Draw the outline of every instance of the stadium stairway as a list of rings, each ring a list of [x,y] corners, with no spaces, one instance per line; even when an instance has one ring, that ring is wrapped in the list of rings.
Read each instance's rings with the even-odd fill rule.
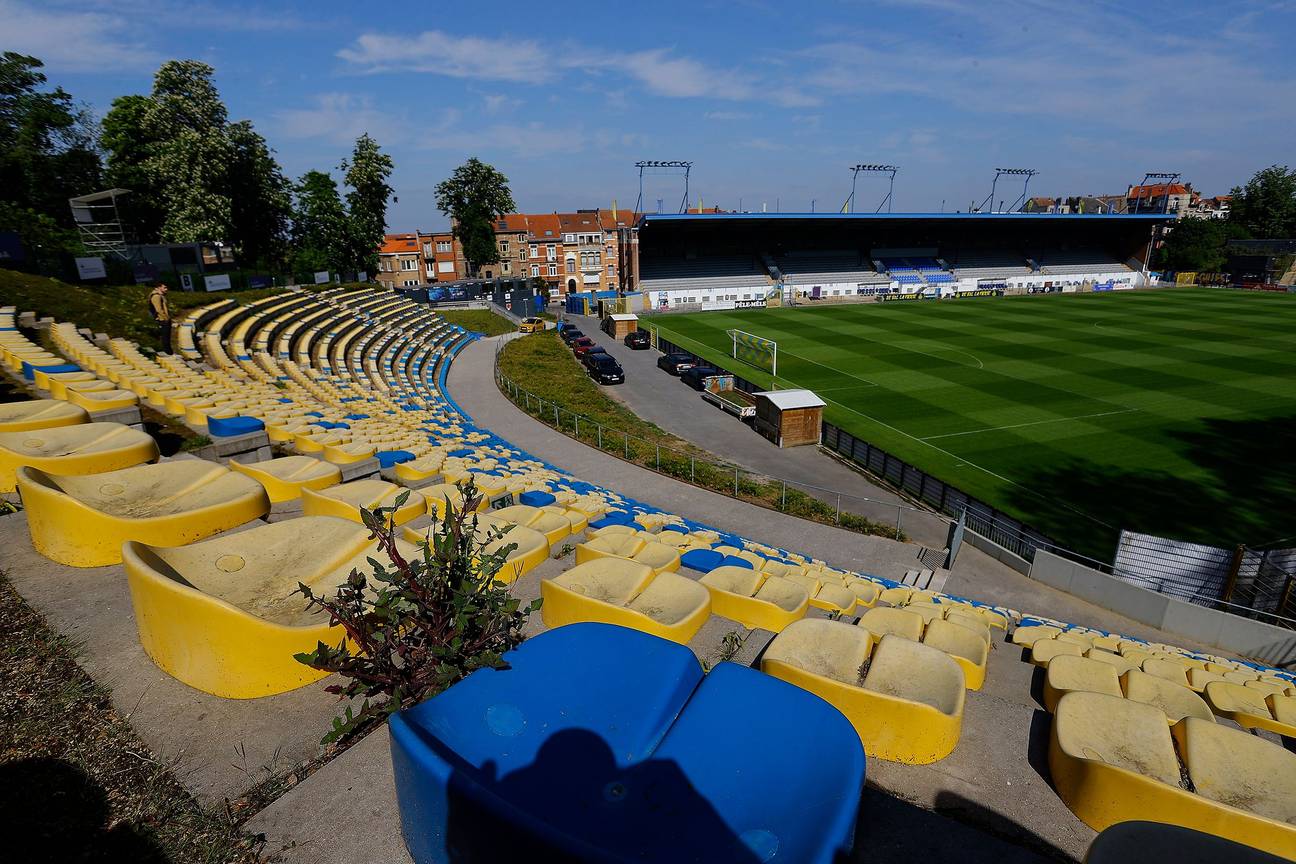
[[[97,347],[66,322],[50,329],[58,354],[41,349],[14,327],[14,308],[0,309],[0,353],[6,369],[75,407],[86,392],[122,394],[217,435],[220,422],[242,417],[263,427],[284,455],[231,470],[192,459],[156,461],[157,451],[103,443],[100,431],[41,455],[25,442],[95,426],[50,401],[13,422],[51,424],[0,435],[0,465],[11,464],[28,509],[24,515],[35,550],[64,565],[99,566],[123,560],[141,646],[158,668],[197,690],[224,698],[245,699],[285,693],[311,682],[289,659],[327,633],[326,621],[282,600],[301,561],[325,561],[308,576],[315,586],[333,586],[359,553],[354,540],[359,510],[408,496],[400,511],[409,543],[462,498],[459,486],[471,478],[488,502],[505,505],[478,521],[486,543],[517,542],[500,577],[544,596],[543,623],[550,627],[583,622],[614,624],[691,645],[719,614],[735,624],[769,628],[764,672],[823,697],[850,719],[863,749],[877,759],[916,765],[956,756],[970,705],[965,693],[985,687],[996,632],[1029,647],[1035,665],[1101,651],[1140,663],[1139,672],[1165,679],[1164,663],[1181,665],[1190,692],[1192,668],[1222,676],[1201,684],[1214,714],[1271,736],[1290,736],[1294,677],[1279,670],[1029,615],[936,590],[929,575],[923,587],[834,567],[822,559],[723,531],[574,477],[475,425],[445,390],[449,364],[475,338],[412,302],[364,290],[280,296],[243,307],[214,304],[191,314],[181,326],[203,363],[173,355],[146,356],[125,339]],[[1109,674],[1065,661],[1052,681],[1055,749],[1061,799],[1095,829],[1112,817],[1095,802],[1110,788],[1131,814],[1173,822],[1199,820],[1226,836],[1255,831],[1268,849],[1290,849],[1296,805],[1265,765],[1288,764],[1257,748],[1241,780],[1219,777],[1213,765],[1190,775],[1224,790],[1218,796],[1155,789],[1152,805],[1138,796],[1146,780],[1092,768],[1067,724],[1124,731],[1123,709],[1072,694],[1093,685],[1106,699],[1133,699],[1112,689]],[[1272,789],[1277,805],[1250,806],[1231,790],[1253,781]],[[346,465],[376,459],[385,478],[334,482]],[[1195,750],[1214,746],[1213,733],[1174,731]],[[77,536],[86,519],[105,526],[100,538]]]

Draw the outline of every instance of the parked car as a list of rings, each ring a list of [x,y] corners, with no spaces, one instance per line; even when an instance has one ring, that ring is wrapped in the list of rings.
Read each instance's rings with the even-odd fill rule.
[[[592,358],[596,358],[600,356],[610,356],[602,346],[595,345],[587,351],[577,355],[577,358],[588,368]]]
[[[545,323],[543,319],[535,317],[529,317],[522,320],[519,328],[519,332],[525,334],[541,332],[545,329]]]
[[[588,360],[586,364],[590,375],[595,381],[601,384],[614,384],[623,383],[625,379],[623,369],[616,360],[606,353],[587,355]]]
[[[569,326],[561,330],[559,334],[563,341],[570,345],[575,339],[584,338],[584,334],[580,330],[573,326]]]
[[[578,356],[588,352],[593,348],[597,347],[593,340],[583,336],[569,343],[574,353]]]
[[[667,353],[657,359],[657,366],[672,375],[678,376],[695,365],[693,359],[690,355],[683,353]]]
[[[624,344],[632,349],[637,350],[647,349],[651,347],[651,341],[647,331],[639,330],[628,332],[623,339]]]
[[[719,370],[712,367],[703,365],[699,366],[695,365],[681,373],[680,377],[682,381],[695,390],[702,390],[704,386],[703,379],[710,376],[721,374]]]

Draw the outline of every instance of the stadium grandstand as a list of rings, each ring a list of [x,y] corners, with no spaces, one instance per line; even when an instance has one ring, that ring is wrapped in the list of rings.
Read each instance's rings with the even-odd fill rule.
[[[1161,214],[1123,215],[1013,214],[774,214],[721,213],[715,214],[647,214],[640,221],[636,277],[627,287],[645,292],[651,308],[732,308],[780,294],[785,302],[804,297],[919,295],[933,297],[990,289],[1011,293],[1078,290],[1082,287],[1131,288],[1146,284],[1146,261],[1154,227],[1172,218]]]

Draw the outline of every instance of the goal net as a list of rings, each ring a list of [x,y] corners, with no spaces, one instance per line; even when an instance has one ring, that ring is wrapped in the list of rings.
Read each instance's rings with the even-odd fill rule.
[[[753,367],[767,371],[772,375],[777,375],[778,342],[739,330],[727,330],[732,340],[732,357]]]

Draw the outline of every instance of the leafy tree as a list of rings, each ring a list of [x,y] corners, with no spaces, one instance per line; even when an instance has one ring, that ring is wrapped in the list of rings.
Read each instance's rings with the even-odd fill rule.
[[[349,214],[348,238],[349,254],[348,269],[363,270],[371,274],[377,271],[378,251],[385,231],[387,202],[394,191],[387,181],[394,169],[392,159],[381,151],[376,141],[366,133],[358,137],[350,161],[343,161],[339,167],[349,188],[346,197]]]
[[[308,171],[294,188],[295,200],[292,222],[293,270],[297,272],[312,272],[322,270],[339,271],[346,269],[349,243],[348,217],[333,177],[321,171]]]
[[[255,131],[249,121],[240,121],[229,125],[227,132],[231,156],[227,181],[231,206],[231,224],[228,239],[235,247],[246,265],[280,266],[286,261],[286,246],[292,210],[292,186],[281,170],[264,138]]]
[[[76,105],[70,95],[60,87],[50,91],[41,90],[48,80],[40,70],[44,64],[35,57],[7,51],[0,54],[0,199],[52,218],[63,226],[72,224],[67,198],[97,190],[101,182],[101,162],[94,148],[94,125],[86,111]]]
[[[1284,239],[1296,237],[1296,171],[1283,166],[1274,165],[1257,172],[1244,186],[1233,188],[1228,222],[1239,227],[1252,237],[1267,239]]]
[[[149,168],[149,163],[162,143],[146,118],[150,107],[149,96],[128,95],[116,98],[102,123],[100,143],[107,156],[106,181],[111,187],[128,189],[130,194],[120,199],[119,206],[123,219],[129,224],[140,242],[153,243],[159,240],[166,212],[162,186]]]
[[[30,260],[19,268],[40,272],[47,268],[54,268],[69,254],[82,254],[84,249],[77,231],[60,225],[52,217],[11,202],[0,201],[0,231],[13,231],[19,233]]]
[[[486,527],[475,511],[482,497],[470,481],[463,489],[463,503],[458,509],[448,505],[443,519],[437,520],[413,559],[407,559],[397,543],[398,530],[389,519],[410,495],[404,491],[393,507],[360,512],[389,565],[371,557],[372,575],[355,570],[333,596],[317,595],[303,583],[298,589],[312,607],[327,612],[331,623],[342,626],[346,636],[335,647],[320,641],[314,651],[295,655],[296,660],[314,669],[339,673],[346,681],[328,686],[325,690],[350,699],[364,697],[358,714],[348,706],[321,743],[329,743],[380,722],[393,712],[416,704],[440,692],[479,668],[504,668],[503,654],[523,641],[522,630],[530,614],[542,605],[538,598],[524,607],[505,583],[496,578],[515,545],[506,543],[508,528]],[[385,697],[375,704],[369,700],[378,695]]]
[[[1163,244],[1157,251],[1158,268],[1177,271],[1222,272],[1226,263],[1225,246],[1228,240],[1246,235],[1239,227],[1218,219],[1185,218],[1174,221]]]
[[[517,209],[509,188],[507,177],[492,166],[472,157],[435,188],[437,207],[452,221],[454,234],[461,243],[470,273],[475,276],[481,266],[500,262],[499,253],[493,224],[503,215]]]

